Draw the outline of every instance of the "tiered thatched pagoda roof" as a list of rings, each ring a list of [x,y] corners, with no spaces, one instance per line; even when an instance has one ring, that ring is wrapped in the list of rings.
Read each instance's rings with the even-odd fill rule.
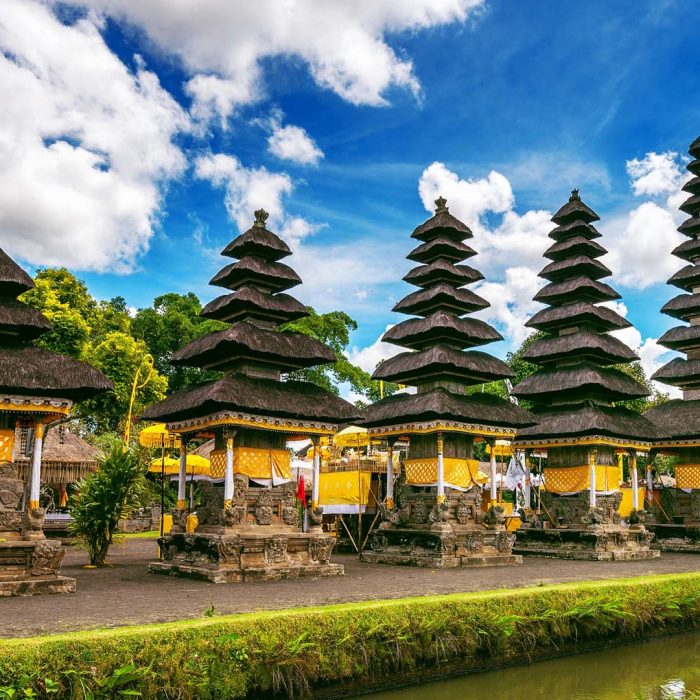
[[[629,327],[629,322],[613,310],[597,304],[621,298],[614,289],[600,280],[611,275],[610,270],[598,259],[607,252],[596,240],[601,235],[592,224],[600,218],[579,197],[578,191],[574,190],[569,200],[551,219],[557,225],[549,235],[554,241],[544,254],[550,261],[539,274],[548,282],[533,298],[549,306],[534,315],[526,325],[546,333],[525,351],[522,358],[538,365],[542,368],[518,384],[512,394],[531,402],[539,423],[518,432],[518,442],[541,441],[554,444],[582,437],[599,437],[609,441],[626,441],[649,442],[658,432],[649,421],[626,409],[613,406],[614,402],[646,396],[648,392],[645,387],[615,366],[635,361],[637,357],[624,343],[609,335],[609,331]]]
[[[375,403],[366,410],[366,425],[373,427],[416,421],[450,421],[470,426],[479,433],[477,426],[488,426],[514,430],[519,427],[532,424],[533,420],[528,412],[505,400],[482,394],[466,395],[466,387],[513,376],[509,366],[487,353],[471,349],[502,339],[501,335],[486,322],[461,316],[490,306],[486,300],[462,286],[484,279],[477,269],[461,263],[477,253],[462,241],[473,236],[468,227],[449,213],[445,200],[439,197],[435,215],[413,231],[412,237],[422,242],[406,257],[420,264],[405,275],[404,280],[420,288],[397,303],[393,310],[421,317],[403,321],[386,332],[382,340],[410,350],[383,362],[374,372],[373,379],[390,381],[417,387],[417,394],[397,394]]]
[[[41,348],[33,347],[31,342],[51,329],[51,324],[43,315],[17,299],[20,294],[34,288],[34,281],[4,251],[0,250],[0,400],[13,396],[52,398],[73,401],[89,398],[103,391],[114,388],[112,382],[100,372],[88,364]]]
[[[687,358],[675,358],[658,370],[651,378],[683,390],[684,398],[670,401],[647,412],[646,416],[660,427],[665,437],[664,442],[697,443],[700,438],[700,136],[690,146],[689,152],[693,159],[686,167],[693,177],[681,188],[690,195],[679,208],[690,217],[677,229],[689,239],[674,249],[673,254],[688,264],[677,272],[668,280],[669,284],[681,289],[685,292],[675,297],[662,307],[662,312],[690,324],[673,327],[661,336],[659,343],[668,349],[684,353]]]
[[[267,213],[258,209],[253,227],[235,239],[222,251],[222,255],[239,259],[225,267],[212,278],[211,284],[226,288],[231,292],[217,298],[204,307],[201,315],[231,324],[226,330],[210,333],[189,343],[172,357],[172,364],[226,371],[221,379],[179,392],[147,409],[143,418],[171,422],[196,419],[222,412],[236,411],[249,415],[318,421],[335,424],[358,419],[358,413],[354,406],[313,384],[295,381],[280,381],[282,375],[296,370],[335,362],[334,352],[321,342],[301,333],[277,330],[279,326],[308,315],[308,311],[298,300],[281,292],[302,283],[293,269],[278,261],[291,255],[290,249],[279,237],[266,228]]]

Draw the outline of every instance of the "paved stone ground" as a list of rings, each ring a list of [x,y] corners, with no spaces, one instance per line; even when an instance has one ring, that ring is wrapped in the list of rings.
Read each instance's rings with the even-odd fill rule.
[[[211,606],[220,614],[344,602],[517,587],[549,583],[624,577],[650,574],[700,571],[700,555],[678,554],[663,554],[660,559],[636,562],[587,562],[526,557],[522,566],[453,570],[435,570],[360,563],[355,556],[335,555],[333,561],[344,564],[346,574],[341,577],[221,585],[155,575],[147,573],[147,562],[156,556],[157,546],[155,540],[133,539],[113,548],[110,559],[114,567],[105,569],[83,569],[88,560],[84,551],[69,547],[61,573],[77,579],[77,592],[72,594],[9,598],[0,598],[0,637],[16,637],[89,628],[160,622],[199,617]]]

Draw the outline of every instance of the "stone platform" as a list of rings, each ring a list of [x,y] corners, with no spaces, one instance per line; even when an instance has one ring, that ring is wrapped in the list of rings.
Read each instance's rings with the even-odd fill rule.
[[[653,547],[661,551],[672,552],[700,553],[700,489],[694,489],[689,493],[679,489],[672,488],[659,491],[662,504],[657,504],[654,510],[656,522],[651,523],[647,526],[655,535]]]
[[[650,531],[654,533],[655,537],[652,547],[663,552],[700,553],[700,522],[695,523],[667,523],[663,524],[659,523],[647,525]]]
[[[27,595],[75,592],[76,588],[76,579],[60,576],[59,572],[65,549],[57,542],[42,539],[35,541],[15,540],[0,542],[0,597]]]

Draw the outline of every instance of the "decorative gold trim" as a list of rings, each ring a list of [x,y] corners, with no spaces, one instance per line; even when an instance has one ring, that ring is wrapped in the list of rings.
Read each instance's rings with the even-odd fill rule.
[[[0,411],[19,413],[37,413],[61,416],[68,415],[72,408],[73,402],[68,400],[39,397],[13,396],[0,396]]]
[[[331,435],[337,432],[337,425],[328,423],[314,422],[307,422],[291,419],[263,417],[249,414],[235,413],[224,411],[204,417],[169,423],[167,425],[169,431],[183,433],[188,433],[209,428],[223,426],[234,426],[255,428],[287,433],[303,433],[310,434]]]
[[[633,441],[603,436],[593,436],[595,437],[575,438],[558,438],[535,440],[520,440],[516,437],[513,443],[514,449],[536,449],[542,447],[564,447],[586,445],[605,445],[625,449],[633,449],[644,452],[648,452],[653,446],[651,442],[637,441]]]
[[[659,441],[655,441],[652,446],[655,450],[662,448],[673,448],[696,447],[700,446],[700,439],[691,439],[689,440],[677,440]]]
[[[514,440],[516,433],[515,429],[475,424],[464,423],[456,421],[427,421],[369,428],[368,431],[370,436],[383,437],[398,436],[406,434],[426,434],[443,431],[468,433],[481,436],[491,436]]]

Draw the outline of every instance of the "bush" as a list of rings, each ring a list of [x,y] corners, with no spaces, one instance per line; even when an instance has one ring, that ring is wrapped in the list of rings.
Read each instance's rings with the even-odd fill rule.
[[[488,592],[339,605],[314,608],[235,615],[139,627],[91,631],[37,638],[0,641],[0,687],[16,687],[18,698],[26,688],[15,685],[22,678],[31,693],[50,685],[56,698],[119,697],[119,693],[99,695],[119,682],[120,692],[150,697],[196,699],[263,697],[279,694],[296,697],[325,690],[343,690],[351,696],[355,687],[365,690],[394,682],[417,682],[438,676],[544,658],[611,643],[635,642],[646,636],[688,630],[697,624],[700,612],[700,574],[682,574]]]
[[[78,492],[72,501],[69,511],[72,517],[70,532],[88,552],[91,564],[97,566],[105,566],[109,548],[113,541],[120,518],[128,517],[138,505],[140,493],[145,485],[145,470],[134,451],[125,449],[123,443],[113,442],[108,454],[99,460],[97,470],[78,483]]]

